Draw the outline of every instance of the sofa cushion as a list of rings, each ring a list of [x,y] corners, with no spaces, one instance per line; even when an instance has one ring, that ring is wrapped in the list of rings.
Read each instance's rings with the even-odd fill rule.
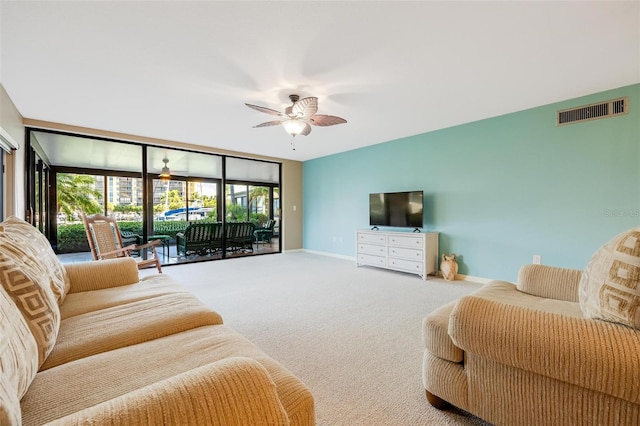
[[[48,286],[55,296],[58,304],[62,303],[69,289],[70,285],[65,269],[53,251],[49,242],[44,235],[33,226],[19,218],[11,216],[0,224],[0,249],[16,259],[22,262],[22,266],[28,270],[30,275],[42,286]]]
[[[109,308],[70,317],[62,321],[56,346],[40,369],[44,370],[78,359],[162,337],[205,325],[223,324],[220,315],[208,308],[190,293],[173,293],[115,306]]]
[[[70,317],[104,309],[133,302],[140,300],[149,299],[157,296],[176,293],[187,293],[188,291],[177,284],[168,275],[162,274],[155,274],[151,276],[143,278],[134,284],[125,285],[117,287],[100,289],[100,290],[77,292],[72,292],[67,295],[64,302],[60,307],[60,311],[62,320]],[[111,259],[92,263],[98,263],[111,262]]]
[[[593,255],[582,276],[579,288],[579,298],[580,306],[585,317],[605,320],[623,324],[640,330],[640,226],[619,234],[603,246]]]
[[[290,426],[287,414],[281,404],[274,384],[265,368],[258,361],[244,357],[231,357],[187,371],[62,418],[48,424],[50,426],[63,426],[74,424],[114,425],[114,418],[121,419],[122,425],[158,425],[162,424],[181,425],[240,425],[263,426]]]
[[[16,407],[11,405],[24,395],[36,375],[38,368],[38,351],[35,339],[30,331],[26,321],[14,303],[11,297],[0,286],[0,389],[0,399],[5,416],[9,416],[15,411]],[[1,420],[0,424],[4,424]]]
[[[248,357],[256,360],[265,367],[276,386],[278,396],[292,424],[303,425],[314,424],[314,403],[312,395],[303,383],[279,363],[269,357],[254,344],[232,329],[223,325],[215,325],[196,328],[139,344],[101,353],[52,368],[39,373],[21,402],[24,425],[39,425],[113,399],[174,376],[229,357]]]
[[[38,361],[39,365],[43,363],[53,349],[57,336],[60,324],[60,312],[53,292],[47,287],[39,284],[37,278],[33,277],[33,270],[24,267],[21,261],[16,259],[8,252],[4,251],[4,247],[0,247],[0,274],[2,287],[11,298],[26,320],[29,328],[37,344]]]

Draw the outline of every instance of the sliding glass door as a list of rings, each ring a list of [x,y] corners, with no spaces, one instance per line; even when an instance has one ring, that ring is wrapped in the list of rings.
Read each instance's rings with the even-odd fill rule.
[[[160,253],[164,264],[178,263],[241,255],[261,254],[280,251],[280,242],[276,227],[269,248],[256,253],[256,230],[264,231],[265,226],[279,221],[280,164],[269,161],[253,160],[165,147],[161,147],[33,129],[29,129],[28,146],[33,148],[26,157],[29,165],[27,176],[29,218],[50,240],[58,253],[89,252],[82,220],[82,214],[104,214],[116,218],[121,232],[128,240],[143,243],[153,239],[161,239]],[[178,238],[185,240],[210,238],[212,250],[186,251],[178,249]],[[198,226],[211,230],[195,236],[187,231]]]

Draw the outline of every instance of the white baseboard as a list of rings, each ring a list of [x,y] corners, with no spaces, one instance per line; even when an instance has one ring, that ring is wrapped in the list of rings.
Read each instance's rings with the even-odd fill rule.
[[[339,255],[338,254],[314,250],[302,249],[301,251],[312,254],[321,255],[330,257],[339,258],[345,260],[349,260],[355,262],[355,256],[351,256]]]
[[[456,274],[456,280],[461,280],[473,282],[483,284],[485,284],[489,282],[494,280],[494,279],[479,277],[461,274]],[[441,275],[441,273],[438,274]]]
[[[338,258],[355,262],[356,258],[353,256],[338,255],[338,254],[320,251],[305,249],[295,249],[293,250],[286,250],[286,252],[303,252],[330,257]],[[485,284],[489,282],[494,280],[494,279],[461,274],[456,274],[456,280],[473,282],[476,283]],[[442,279],[442,273],[438,270],[437,276]]]
[[[489,278],[477,277],[468,275],[460,274],[456,274],[455,279],[457,281],[465,281],[482,284],[485,284],[489,282],[494,281],[494,279]],[[439,278],[445,279],[444,278],[441,271],[437,271],[439,272],[435,275]]]

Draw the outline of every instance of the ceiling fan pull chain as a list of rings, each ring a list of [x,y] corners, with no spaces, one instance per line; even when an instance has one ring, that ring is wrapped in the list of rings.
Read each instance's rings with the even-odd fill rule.
[[[295,151],[295,137],[292,137],[291,142],[290,142],[292,150]]]

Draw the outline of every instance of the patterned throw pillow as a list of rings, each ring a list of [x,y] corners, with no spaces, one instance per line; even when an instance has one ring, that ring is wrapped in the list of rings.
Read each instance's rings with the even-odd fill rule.
[[[12,217],[0,224],[0,276],[1,284],[22,314],[26,321],[38,347],[38,365],[42,365],[53,348],[56,341],[60,323],[60,314],[57,296],[53,288],[53,281],[59,282],[54,286],[60,290],[65,288],[63,276],[57,276],[55,263],[45,260],[48,255],[47,251],[53,253],[48,242],[44,238],[34,227],[19,219]],[[64,296],[64,291],[59,291],[60,296]],[[47,250],[40,250],[42,244]],[[46,269],[52,267],[51,272]]]
[[[0,243],[0,277],[2,286],[19,310],[26,321],[31,332],[36,341],[38,348],[38,367],[44,362],[52,350],[55,343],[60,325],[60,311],[52,291],[38,283],[36,279],[29,275],[23,266],[5,253]]]
[[[45,236],[33,226],[21,219],[11,216],[0,224],[0,246],[3,251],[11,251],[10,255],[17,260],[21,260],[28,273],[40,283],[49,285],[56,298],[59,306],[70,289],[70,282],[64,267],[55,254]]]
[[[598,250],[591,259],[581,278],[579,289],[579,300],[582,311],[586,318],[595,318],[615,322],[640,329],[640,227],[636,227],[618,235]]]
[[[4,416],[13,417],[11,413],[15,413],[15,402],[22,398],[36,375],[38,368],[38,351],[36,343],[23,316],[14,303],[11,297],[0,287],[0,403],[4,411]],[[19,402],[17,408],[19,411]],[[0,424],[4,424],[1,420]]]

